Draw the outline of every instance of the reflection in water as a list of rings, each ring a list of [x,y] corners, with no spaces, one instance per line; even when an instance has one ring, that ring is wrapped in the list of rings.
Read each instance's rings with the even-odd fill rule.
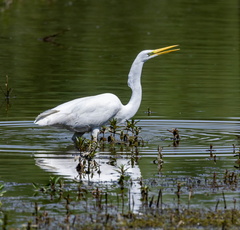
[[[141,199],[141,193],[139,181],[141,177],[141,173],[140,169],[137,164],[132,165],[130,159],[120,158],[114,160],[114,164],[111,163],[111,158],[105,156],[97,157],[95,159],[97,166],[98,170],[91,170],[91,172],[83,174],[84,173],[79,173],[79,159],[73,156],[69,157],[70,156],[63,155],[41,154],[39,158],[37,154],[35,157],[36,165],[45,171],[50,172],[69,179],[86,182],[89,183],[93,182],[97,184],[100,183],[106,185],[111,185],[116,184],[119,180],[119,168],[124,164],[126,171],[126,175],[131,178],[128,181],[132,182],[125,187],[129,189],[128,198],[133,202],[130,202],[131,210],[136,211],[138,210],[141,204],[140,197]]]
[[[123,103],[127,102],[129,94],[126,84],[126,70],[137,51],[169,44],[180,44],[182,48],[178,55],[167,55],[157,66],[155,61],[149,62],[143,73],[144,99],[136,118],[141,120],[142,135],[148,142],[148,146],[138,150],[141,157],[138,166],[134,166],[135,171],[140,166],[142,179],[154,179],[158,168],[152,162],[157,156],[157,145],[163,146],[163,165],[162,176],[173,181],[188,177],[203,181],[217,171],[220,179],[224,170],[232,171],[234,163],[239,163],[238,156],[232,157],[239,153],[240,139],[240,115],[239,97],[240,93],[239,62],[239,12],[238,1],[193,1],[187,0],[171,2],[171,7],[164,0],[147,1],[139,0],[137,8],[134,1],[126,1],[123,6],[121,1],[9,1],[1,1],[0,8],[1,14],[0,55],[1,63],[0,74],[1,80],[0,85],[4,86],[6,74],[13,80],[10,85],[14,90],[15,99],[10,101],[11,107],[7,107],[4,100],[0,113],[0,131],[1,135],[0,146],[0,179],[2,183],[12,182],[4,197],[12,196],[9,202],[5,199],[3,203],[15,208],[12,197],[16,197],[16,203],[19,203],[19,185],[23,186],[29,199],[25,203],[37,199],[31,195],[31,186],[24,184],[29,182],[44,183],[48,176],[47,171],[70,178],[79,177],[76,171],[77,161],[59,152],[70,143],[70,134],[63,131],[37,128],[32,125],[32,121],[36,115],[45,108],[79,97],[111,91],[122,99]],[[218,195],[216,191],[208,193],[196,187],[193,201],[201,208],[216,206],[216,199],[222,199],[222,194]],[[98,162],[102,162],[101,174],[89,179],[112,183],[110,177],[117,177],[113,166],[107,165],[107,169],[113,170],[113,175],[104,176],[104,160],[98,157]],[[182,138],[177,148],[172,145],[172,134],[167,131],[177,127]],[[163,183],[163,198],[171,194],[175,198],[176,185],[166,188],[167,183]],[[19,222],[19,218],[26,210],[9,213],[9,222]],[[239,191],[227,193],[228,207],[236,197],[239,205]],[[210,144],[213,144],[217,159],[216,163],[208,159]],[[67,28],[71,29],[65,33],[57,35],[54,40],[51,36]],[[32,153],[39,153],[35,158],[38,164],[43,170],[35,165],[35,160],[31,157]],[[46,42],[40,40],[47,35],[51,37],[45,37]],[[156,163],[161,162],[160,156]],[[59,158],[56,154],[62,154]],[[46,155],[41,155],[41,151]]]
[[[137,159],[133,159],[134,165],[132,168],[130,158],[132,149],[126,149],[106,147],[96,156],[96,160],[100,167],[101,174],[95,173],[92,178],[87,176],[83,179],[85,183],[89,182],[108,184],[115,183],[116,185],[120,175],[115,171],[119,165],[124,164],[129,168],[127,172],[133,181],[133,185],[130,189],[135,199],[135,205],[139,199],[140,188],[137,181],[139,177],[148,180],[159,175],[160,170],[162,176],[177,178],[192,176],[202,177],[202,175],[207,175],[209,171],[218,170],[221,174],[225,169],[230,170],[239,165],[235,162],[239,157],[232,157],[238,153],[240,144],[239,138],[240,122],[236,120],[225,121],[195,120],[167,120],[150,119],[139,121],[138,125],[142,128],[140,135],[143,137],[146,144],[142,147],[137,148],[139,152],[133,154]],[[11,121],[3,122],[0,122],[0,132],[2,133],[0,147],[0,173],[2,181],[12,180],[16,183],[33,181],[39,183],[43,183],[46,179],[46,171],[71,179],[80,180],[79,175],[76,169],[79,162],[74,159],[73,154],[76,154],[74,145],[69,146],[71,135],[67,132],[63,132],[59,130],[47,129],[39,129],[34,127],[31,121]],[[180,142],[177,147],[173,146],[173,133],[169,132],[173,128],[177,128],[180,135]],[[209,145],[213,145],[213,158],[216,154],[216,163],[210,157]],[[112,163],[111,157],[117,157],[122,156],[116,159],[116,164]],[[37,164],[42,170],[35,166],[35,160]],[[160,163],[164,161],[163,167]],[[31,157],[34,152],[34,159]],[[201,199],[196,202],[202,202]]]

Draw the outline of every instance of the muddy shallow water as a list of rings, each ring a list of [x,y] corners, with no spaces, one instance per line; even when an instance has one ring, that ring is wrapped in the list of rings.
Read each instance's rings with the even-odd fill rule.
[[[140,135],[144,140],[144,146],[130,147],[117,145],[113,146],[106,142],[104,149],[98,149],[95,159],[99,166],[101,174],[97,170],[91,175],[86,175],[80,180],[77,170],[78,161],[76,157],[79,153],[71,140],[71,132],[50,128],[41,128],[34,125],[31,121],[15,122],[1,122],[0,131],[5,134],[2,138],[0,161],[0,169],[1,181],[5,186],[6,193],[2,199],[5,208],[10,214],[11,218],[19,219],[20,223],[27,219],[21,212],[28,212],[33,209],[35,198],[32,182],[42,185],[46,184],[50,175],[58,175],[65,179],[69,191],[76,190],[76,183],[82,180],[86,186],[98,187],[112,194],[111,198],[113,203],[117,202],[117,192],[119,176],[118,167],[123,164],[127,169],[126,174],[128,178],[126,186],[128,195],[126,199],[135,204],[131,207],[134,212],[139,212],[143,204],[141,190],[143,185],[149,187],[149,197],[158,195],[159,189],[162,189],[163,197],[163,206],[168,207],[189,206],[189,192],[191,191],[190,205],[193,207],[214,209],[218,201],[220,209],[224,206],[222,193],[223,191],[228,208],[239,206],[239,173],[237,159],[240,144],[239,135],[240,122],[235,120],[229,121],[160,120],[150,119],[139,121],[138,125],[143,128]],[[52,201],[45,208],[56,215],[55,208],[60,212],[65,212],[62,204]],[[162,146],[163,162],[161,170],[157,164],[158,146]],[[172,128],[178,128],[180,136],[180,141],[174,140],[171,132]],[[179,183],[181,187],[181,195],[179,203],[176,193]],[[39,204],[47,202],[42,194],[38,199]],[[234,184],[232,181],[231,175],[236,176]],[[115,164],[109,164],[114,159]],[[20,198],[21,202],[14,203]],[[22,202],[26,205],[19,206]]]

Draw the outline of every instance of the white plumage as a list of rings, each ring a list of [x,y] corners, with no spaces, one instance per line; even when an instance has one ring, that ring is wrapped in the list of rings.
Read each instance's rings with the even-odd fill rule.
[[[57,106],[38,115],[34,123],[43,126],[52,126],[61,128],[65,128],[76,133],[80,136],[87,132],[91,132],[94,139],[96,139],[100,128],[113,118],[117,119],[119,123],[123,122],[128,119],[129,119],[135,115],[140,105],[142,97],[141,75],[143,64],[148,60],[159,55],[179,50],[180,49],[171,49],[177,46],[176,45],[154,50],[146,50],[139,53],[133,63],[128,76],[128,84],[132,91],[132,95],[130,101],[124,106],[116,95],[108,93],[76,99]]]

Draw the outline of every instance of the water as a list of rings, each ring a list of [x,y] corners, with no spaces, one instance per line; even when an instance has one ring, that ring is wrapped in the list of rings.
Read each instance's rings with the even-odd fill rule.
[[[233,205],[233,199],[239,200],[239,192],[222,184],[225,169],[238,174],[235,155],[239,150],[240,120],[239,38],[239,9],[237,1],[221,1],[217,3],[198,1],[174,1],[170,3],[166,1],[139,1],[137,8],[134,2],[103,1],[98,2],[80,1],[53,2],[7,1],[1,4],[0,23],[1,27],[0,38],[0,83],[4,92],[6,75],[9,77],[9,86],[13,89],[8,102],[2,93],[0,112],[0,182],[4,184],[6,192],[1,202],[13,212],[11,221],[20,216],[21,206],[14,213],[10,204],[20,198],[25,201],[29,210],[33,209],[32,204],[34,200],[31,182],[45,184],[51,175],[60,175],[70,181],[78,176],[75,170],[76,162],[73,155],[77,153],[71,140],[71,132],[35,126],[32,122],[39,113],[71,99],[106,92],[111,92],[119,96],[124,104],[128,101],[131,93],[127,85],[127,75],[132,62],[139,51],[146,49],[153,49],[175,44],[180,44],[180,51],[158,57],[145,63],[142,75],[143,97],[141,106],[135,117],[139,121],[138,125],[142,127],[141,135],[147,143],[138,149],[138,155],[133,168],[129,167],[129,174],[133,177],[134,185],[131,191],[135,195],[136,203],[140,206],[140,188],[137,180],[142,177],[145,183],[151,187],[151,194],[157,194],[159,188],[163,188],[165,202],[175,203],[177,182],[195,186],[193,189],[195,194],[192,203],[204,207],[212,207],[222,196],[221,191],[225,190],[229,206]],[[115,183],[117,176],[115,169],[105,164],[111,156],[117,158],[117,163],[129,164],[132,154],[131,149],[117,149],[113,152],[109,147],[97,154],[96,161],[102,165],[102,169],[110,172],[93,180],[98,182]],[[163,147],[164,163],[161,173],[155,163],[157,156],[157,149],[159,145]],[[172,140],[171,128],[178,128],[181,139],[178,144]],[[219,186],[218,191],[210,185],[216,172]],[[213,145],[215,160],[209,157],[209,145]],[[183,197],[187,201],[188,192],[183,185]],[[148,115],[148,107],[152,113]]]

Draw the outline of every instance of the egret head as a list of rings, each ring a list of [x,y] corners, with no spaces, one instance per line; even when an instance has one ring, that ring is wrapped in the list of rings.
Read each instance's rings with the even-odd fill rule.
[[[180,50],[178,49],[180,48],[172,49],[174,48],[178,46],[179,45],[174,45],[166,47],[153,50],[147,50],[140,52],[138,56],[139,56],[140,60],[143,62],[145,62],[150,59],[160,55],[176,51]]]

